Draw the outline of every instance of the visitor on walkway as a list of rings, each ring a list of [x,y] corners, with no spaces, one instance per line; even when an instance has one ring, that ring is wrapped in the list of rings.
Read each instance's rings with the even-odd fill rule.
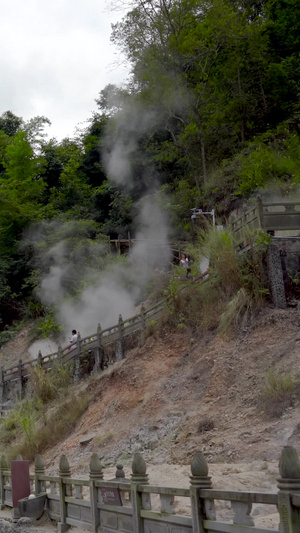
[[[77,336],[77,332],[74,328],[72,331],[72,335],[70,339],[69,338],[70,343],[71,347],[70,345],[70,350],[74,350],[76,347],[78,335]]]
[[[191,269],[188,257],[184,254],[181,254],[180,265],[182,267],[185,269],[186,269],[186,277],[189,278],[191,273]]]

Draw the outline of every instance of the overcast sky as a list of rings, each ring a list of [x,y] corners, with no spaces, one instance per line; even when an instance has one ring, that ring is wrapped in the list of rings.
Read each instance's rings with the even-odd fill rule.
[[[0,115],[8,109],[27,120],[38,115],[43,115],[50,119],[52,126],[46,129],[50,137],[55,137],[60,140],[64,137],[73,135],[76,126],[91,117],[92,112],[97,110],[94,100],[102,89],[109,83],[121,83],[126,80],[127,71],[124,65],[115,66],[120,59],[117,49],[110,43],[111,23],[121,19],[122,13],[109,11],[106,0],[0,0],[1,15],[0,52]]]

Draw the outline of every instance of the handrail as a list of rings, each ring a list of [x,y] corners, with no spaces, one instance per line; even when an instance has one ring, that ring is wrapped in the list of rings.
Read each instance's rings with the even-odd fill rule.
[[[246,228],[251,228],[252,230],[268,232],[272,233],[276,231],[299,230],[300,226],[300,201],[290,201],[262,202],[261,198],[258,196],[255,204],[252,205],[240,215],[230,221],[230,227],[236,240],[236,245],[240,250],[248,246],[248,238]],[[271,209],[278,207],[282,209]]]
[[[147,319],[151,318],[151,314],[154,311],[162,311],[164,304],[162,300],[149,308],[123,321],[123,335],[126,336],[126,330],[130,330],[130,334],[133,334],[141,329],[142,316],[144,316],[145,324],[147,326]],[[22,362],[21,368],[22,372],[28,368],[40,363],[47,362],[59,358],[59,350],[47,355],[42,355],[34,359]],[[104,346],[116,342],[116,335],[118,331],[119,324],[116,324],[101,331],[101,339]],[[19,378],[20,374],[20,365],[17,363],[10,367],[3,369],[3,375],[4,381],[11,381]],[[95,343],[99,337],[97,332],[82,338],[80,341],[81,346],[85,348],[87,345]],[[70,345],[68,345],[60,350],[62,355],[66,354],[70,355],[69,360],[73,359],[79,354],[76,348],[73,355],[70,351]],[[23,377],[26,377],[26,373]]]

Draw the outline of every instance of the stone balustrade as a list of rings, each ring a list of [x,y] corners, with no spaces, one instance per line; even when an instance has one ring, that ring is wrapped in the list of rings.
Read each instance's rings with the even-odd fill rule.
[[[298,533],[300,526],[300,461],[294,448],[285,445],[281,454],[279,466],[278,492],[219,490],[213,488],[206,461],[202,453],[196,451],[191,464],[191,476],[185,488],[169,487],[149,484],[146,464],[141,454],[136,452],[133,457],[131,478],[126,480],[122,465],[117,465],[116,477],[112,480],[105,480],[99,457],[95,453],[91,455],[89,475],[85,480],[72,477],[67,457],[63,455],[60,460],[58,477],[45,475],[42,459],[38,455],[35,461],[35,470],[31,477],[32,487],[36,495],[47,493],[46,508],[50,518],[57,521],[59,533],[65,532],[71,526],[85,529],[92,532],[111,533],[189,533],[268,533],[272,531],[283,533]],[[9,466],[3,456],[0,465],[0,507],[12,507],[12,493]],[[278,528],[271,529],[255,526],[255,518],[252,514],[252,505],[268,507],[278,515]],[[219,501],[226,501],[230,506],[231,518],[219,516]],[[177,512],[177,499],[184,499],[187,503],[185,514]],[[156,497],[156,505],[152,504]]]
[[[117,325],[102,330],[101,325],[98,324],[97,332],[82,338],[79,333],[76,346],[68,346],[64,348],[59,347],[58,351],[48,355],[44,356],[39,352],[37,358],[29,361],[24,362],[20,359],[18,363],[13,366],[8,368],[0,367],[0,405],[3,405],[7,400],[17,397],[21,398],[24,394],[25,389],[30,373],[30,369],[36,365],[39,365],[46,370],[53,368],[56,363],[67,365],[73,364],[74,368],[74,381],[79,381],[83,373],[98,372],[108,363],[105,353],[105,347],[111,346],[114,350],[114,361],[109,361],[111,362],[123,360],[125,356],[127,338],[135,338],[135,344],[140,346],[144,341],[146,328],[156,322],[159,318],[163,310],[163,302],[160,302],[146,310],[143,305],[140,313],[123,321],[121,314]],[[0,414],[5,414],[5,411],[1,409]]]

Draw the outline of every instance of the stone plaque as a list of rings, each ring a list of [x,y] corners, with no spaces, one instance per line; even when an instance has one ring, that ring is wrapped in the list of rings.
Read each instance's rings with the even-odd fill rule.
[[[111,505],[122,506],[122,502],[119,489],[116,487],[101,487],[100,490],[103,501],[103,503],[107,505]]]
[[[18,510],[18,501],[29,496],[30,494],[30,489],[29,466],[29,461],[23,460],[16,460],[11,462],[11,480],[12,492],[13,508]]]

